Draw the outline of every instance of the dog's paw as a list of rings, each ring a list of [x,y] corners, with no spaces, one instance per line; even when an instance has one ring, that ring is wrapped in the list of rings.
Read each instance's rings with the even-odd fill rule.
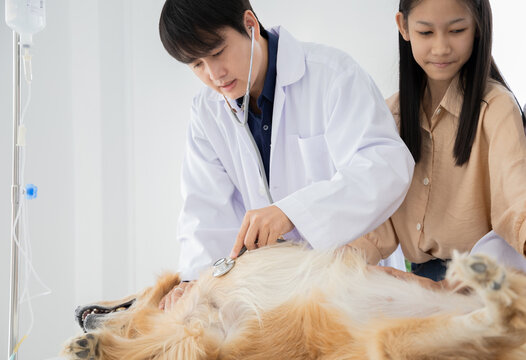
[[[465,286],[472,288],[476,291],[484,298],[488,300],[500,300],[500,302],[511,303],[513,296],[509,288],[509,284],[506,280],[507,275],[505,269],[488,256],[480,254],[471,255],[454,252],[452,261],[448,269],[447,277],[450,282],[459,283]]]
[[[66,344],[63,350],[62,354],[70,360],[100,360],[99,345],[97,336],[88,333],[72,339],[69,343]]]

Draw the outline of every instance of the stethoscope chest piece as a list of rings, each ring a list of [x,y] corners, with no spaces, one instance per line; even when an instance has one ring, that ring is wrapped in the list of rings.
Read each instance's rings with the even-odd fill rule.
[[[214,263],[213,268],[214,266],[213,276],[216,277],[220,277],[224,275],[230,271],[234,266],[235,265],[235,261],[234,259],[226,258],[221,258]]]

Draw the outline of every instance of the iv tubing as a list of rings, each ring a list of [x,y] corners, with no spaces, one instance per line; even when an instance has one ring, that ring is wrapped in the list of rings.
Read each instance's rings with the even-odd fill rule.
[[[16,360],[15,348],[18,343],[19,321],[19,311],[18,307],[19,303],[18,294],[18,270],[19,258],[18,247],[15,241],[19,236],[20,230],[20,224],[15,220],[20,200],[20,150],[17,145],[18,131],[20,123],[20,96],[21,92],[20,75],[20,57],[19,34],[13,31],[13,154],[12,191],[11,196],[12,208],[11,225],[12,223],[11,244],[11,257],[10,262],[11,266],[10,289],[10,307],[9,330],[8,359]]]

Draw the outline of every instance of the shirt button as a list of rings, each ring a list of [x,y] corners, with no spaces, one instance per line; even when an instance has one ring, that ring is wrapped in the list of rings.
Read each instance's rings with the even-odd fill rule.
[[[261,185],[259,188],[259,193],[261,196],[265,196],[266,195],[266,191],[264,187],[264,186]]]
[[[422,227],[421,223],[418,223],[416,226],[417,231],[420,231]]]
[[[436,112],[436,113],[438,116],[441,112],[441,108],[438,108]]]
[[[423,183],[425,186],[429,185],[430,181],[429,182],[429,177],[428,179],[427,177],[423,179]]]
[[[433,137],[432,133],[429,133],[429,138],[432,139]]]
[[[264,131],[268,131],[269,127],[268,125],[264,125],[263,128]]]

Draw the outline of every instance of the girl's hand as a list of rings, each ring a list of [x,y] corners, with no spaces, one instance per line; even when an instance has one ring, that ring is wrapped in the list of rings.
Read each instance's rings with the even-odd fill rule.
[[[368,265],[368,268],[371,269],[384,272],[398,279],[409,281],[414,281],[418,283],[423,287],[432,290],[443,289],[445,284],[441,280],[440,282],[436,282],[430,279],[416,275],[412,273],[399,270],[391,267],[377,266]]]
[[[471,290],[467,287],[462,287],[460,283],[451,283],[446,279],[437,282],[427,278],[419,276],[409,272],[405,272],[391,267],[377,266],[368,265],[368,269],[370,269],[384,272],[396,278],[401,279],[407,281],[414,281],[418,283],[423,287],[432,290],[444,290],[455,291],[456,293],[465,294],[469,293]]]
[[[287,216],[277,207],[273,205],[260,209],[247,211],[244,218],[233,248],[229,257],[235,260],[244,244],[248,250],[251,250],[276,243],[279,238],[284,234],[293,230],[294,226]]]

